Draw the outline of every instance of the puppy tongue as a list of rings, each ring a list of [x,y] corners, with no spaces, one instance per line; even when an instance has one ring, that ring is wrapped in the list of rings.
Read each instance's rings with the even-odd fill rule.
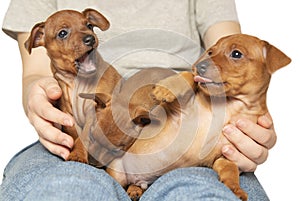
[[[205,83],[209,83],[214,82],[212,80],[204,77],[202,77],[198,75],[194,77],[194,81],[196,82]]]

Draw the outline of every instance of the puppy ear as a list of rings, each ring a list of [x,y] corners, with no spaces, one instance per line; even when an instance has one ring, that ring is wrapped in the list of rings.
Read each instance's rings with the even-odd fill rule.
[[[102,30],[103,31],[107,30],[109,28],[110,24],[108,20],[100,13],[97,11],[93,9],[87,8],[89,9],[86,9],[82,12],[83,14],[88,20],[92,25],[96,26]]]
[[[97,94],[91,93],[80,93],[79,96],[80,97],[82,98],[95,100],[96,104],[97,102],[97,107],[105,108],[106,107],[108,102],[111,100],[111,96],[109,94],[103,93],[95,93]]]
[[[264,42],[265,44],[263,50],[263,54],[265,58],[267,67],[269,71],[271,74],[275,72],[277,70],[287,65],[291,62],[291,59],[281,51],[277,48],[265,41]]]
[[[29,53],[30,55],[31,53],[32,48],[35,48],[40,46],[44,46],[44,29],[45,23],[43,22],[36,24],[32,29],[29,37],[24,44],[25,46],[25,47]]]

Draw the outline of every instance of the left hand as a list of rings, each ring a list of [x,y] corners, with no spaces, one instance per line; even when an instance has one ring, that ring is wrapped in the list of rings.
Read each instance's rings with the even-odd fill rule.
[[[241,119],[236,122],[236,126],[230,124],[225,126],[223,130],[223,133],[227,139],[231,142],[231,145],[226,145],[222,148],[222,152],[225,157],[231,161],[235,162],[239,166],[240,171],[245,172],[254,172],[258,165],[266,161],[268,155],[268,151],[275,145],[277,137],[274,128],[272,119],[269,113],[259,117],[257,124],[254,123],[249,120],[245,119]]]

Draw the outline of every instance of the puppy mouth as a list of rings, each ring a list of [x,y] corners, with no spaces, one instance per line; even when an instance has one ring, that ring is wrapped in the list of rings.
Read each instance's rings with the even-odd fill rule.
[[[75,61],[76,68],[78,69],[78,72],[85,74],[91,74],[95,72],[96,72],[96,53],[97,50],[95,49],[91,49],[91,50],[87,52],[83,55],[77,59]]]
[[[222,81],[221,82],[212,80],[212,79],[198,75],[194,77],[194,81],[202,85],[212,85],[219,86],[223,86],[227,83]]]

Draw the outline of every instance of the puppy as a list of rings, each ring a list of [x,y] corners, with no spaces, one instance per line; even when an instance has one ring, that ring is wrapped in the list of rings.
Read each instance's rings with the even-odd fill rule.
[[[110,175],[116,179],[124,187],[129,185],[127,192],[134,199],[140,197],[143,192],[155,179],[169,171],[180,167],[203,166],[213,168],[219,176],[220,181],[224,183],[238,197],[243,200],[247,200],[247,193],[240,188],[239,181],[239,171],[237,165],[222,156],[221,149],[224,145],[229,143],[222,134],[222,127],[229,123],[234,124],[239,118],[244,117],[256,123],[258,116],[267,113],[266,95],[272,73],[290,63],[290,59],[281,51],[267,42],[248,35],[238,34],[222,38],[216,44],[206,51],[203,55],[192,67],[192,72],[185,72],[168,77],[160,81],[150,93],[160,105],[149,110],[148,116],[143,112],[144,122],[147,117],[150,122],[142,131],[139,137],[122,157],[112,161],[107,169]],[[151,116],[156,118],[155,123],[151,122]],[[133,106],[129,110],[134,110]]]
[[[109,164],[114,158],[121,157],[131,147],[134,142],[140,135],[142,131],[145,133],[145,127],[156,121],[156,117],[154,116],[149,117],[149,111],[157,106],[157,101],[151,98],[150,94],[158,81],[175,74],[175,72],[167,69],[149,68],[138,72],[126,80],[123,80],[117,84],[112,94],[104,93],[106,92],[90,93],[80,93],[79,96],[84,99],[95,101],[96,106],[95,109],[96,112],[94,118],[97,119],[98,124],[90,127],[91,135],[95,142],[91,147],[98,152],[96,158],[101,164],[105,164],[107,165],[106,169],[108,170],[110,165]]]
[[[95,93],[100,92],[111,94],[117,83],[121,80],[121,76],[112,66],[105,62],[97,51],[98,43],[97,37],[93,30],[94,27],[98,27],[103,31],[107,30],[110,26],[109,22],[102,14],[95,10],[91,9],[85,9],[82,13],[72,10],[65,10],[59,11],[50,16],[45,22],[38,23],[32,28],[30,36],[24,44],[30,55],[32,49],[43,45],[47,50],[48,55],[51,61],[51,68],[54,78],[56,78],[62,90],[62,96],[58,103],[58,107],[64,112],[74,116],[76,123],[74,127],[62,127],[63,131],[72,136],[75,142],[74,146],[67,160],[77,161],[85,163],[89,162],[88,148],[91,147],[89,134],[98,123],[95,118],[94,101],[90,101],[79,97],[78,93]],[[101,148],[101,145],[95,147]],[[121,137],[117,136],[117,140]],[[115,138],[116,136],[109,136]]]

